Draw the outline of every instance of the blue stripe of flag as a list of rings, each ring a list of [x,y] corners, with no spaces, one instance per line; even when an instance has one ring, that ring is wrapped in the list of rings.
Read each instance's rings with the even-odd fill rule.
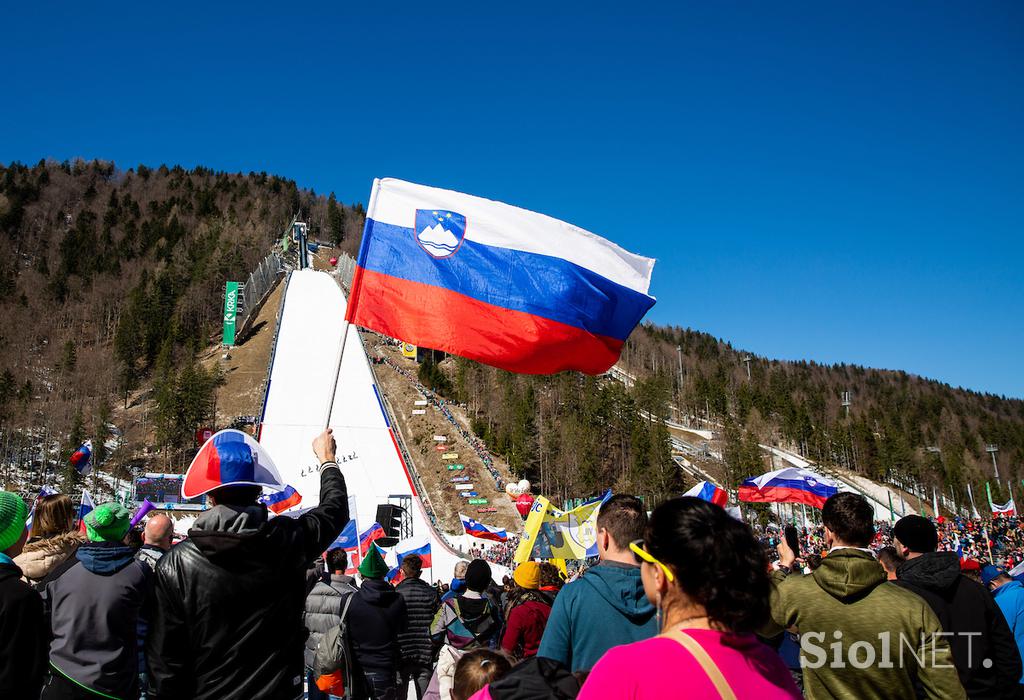
[[[655,302],[652,298],[610,280],[590,270],[560,258],[498,247],[465,240],[455,254],[449,258],[435,259],[420,248],[412,229],[366,219],[367,228],[372,239],[360,263],[365,269],[411,281],[448,289],[492,305],[534,315],[588,331],[593,334],[624,340]]]

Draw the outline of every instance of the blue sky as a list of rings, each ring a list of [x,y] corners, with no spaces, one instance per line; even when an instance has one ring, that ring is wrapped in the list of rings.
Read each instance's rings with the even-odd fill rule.
[[[1024,89],[1024,2],[936,2],[664,3],[517,3],[513,9],[462,3],[334,3],[321,5],[252,3],[80,5],[23,2],[6,9],[0,35],[4,63],[0,117],[0,162],[76,157],[113,159],[120,165],[178,163],[233,171],[266,170],[350,202],[366,200],[373,176],[392,176],[495,198],[569,220],[658,260],[652,291],[660,300],[647,318],[706,331],[762,355],[902,369],[979,390],[1024,397]]]

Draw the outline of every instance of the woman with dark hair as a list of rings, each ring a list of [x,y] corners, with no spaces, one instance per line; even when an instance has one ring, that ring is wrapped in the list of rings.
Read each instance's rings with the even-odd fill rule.
[[[768,620],[770,585],[766,555],[748,527],[725,513],[724,509],[694,497],[682,497],[663,503],[653,511],[643,539],[629,545],[641,567],[641,576],[647,598],[657,608],[661,634],[651,639],[610,649],[595,665],[579,695],[580,700],[600,698],[757,698],[763,700],[801,697],[789,673],[777,654],[757,640],[753,633]]]
[[[32,520],[30,538],[23,551],[15,560],[15,564],[23,571],[26,581],[41,590],[49,581],[59,576],[63,569],[62,564],[76,562],[74,555],[79,546],[87,540],[85,536],[74,529],[76,510],[70,498],[64,494],[55,494],[38,498]]]

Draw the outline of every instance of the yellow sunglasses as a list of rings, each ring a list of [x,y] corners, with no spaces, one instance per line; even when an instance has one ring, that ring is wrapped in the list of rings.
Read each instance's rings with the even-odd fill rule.
[[[674,582],[675,577],[671,570],[664,564],[652,555],[645,549],[643,540],[639,539],[629,543],[629,548],[636,557],[638,563],[644,561],[656,565],[661,568],[670,582]]]

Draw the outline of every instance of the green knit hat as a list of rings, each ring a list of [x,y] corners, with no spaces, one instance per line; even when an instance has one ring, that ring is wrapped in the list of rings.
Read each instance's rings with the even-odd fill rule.
[[[0,552],[4,552],[18,541],[25,529],[28,515],[28,509],[22,498],[16,494],[0,490]]]
[[[120,504],[112,502],[100,505],[84,517],[88,537],[91,542],[114,541],[119,541],[124,538],[130,527],[131,513]]]
[[[384,560],[378,548],[374,545],[371,547],[358,568],[359,573],[366,579],[382,579],[388,573],[389,569]]]

